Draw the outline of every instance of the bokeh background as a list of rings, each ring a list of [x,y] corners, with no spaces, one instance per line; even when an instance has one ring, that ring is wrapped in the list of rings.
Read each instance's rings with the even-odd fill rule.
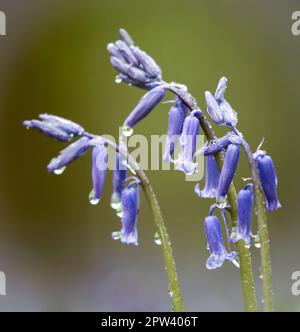
[[[0,143],[1,147],[0,178],[0,269],[7,274],[7,296],[0,296],[0,310],[34,311],[170,311],[170,303],[160,249],[153,241],[154,228],[148,208],[143,198],[139,222],[139,247],[128,247],[111,240],[111,232],[119,229],[119,222],[109,205],[111,186],[109,177],[101,204],[95,207],[88,203],[88,194],[91,188],[90,155],[71,165],[62,177],[48,174],[45,168],[48,162],[62,147],[61,143],[54,142],[32,131],[28,132],[22,126],[22,120],[33,118],[42,112],[54,113],[77,121],[93,132],[117,135],[119,126],[144,92],[114,82],[115,73],[108,60],[107,43],[118,38],[117,30],[124,26],[132,35],[137,43],[154,57],[163,69],[165,79],[186,83],[203,108],[205,90],[214,90],[219,78],[225,74],[229,79],[228,99],[239,113],[239,125],[254,149],[264,135],[266,138],[264,147],[272,156],[276,164],[279,181],[279,195],[283,208],[268,216],[271,240],[276,310],[300,311],[300,298],[291,294],[291,273],[300,269],[299,176],[299,132],[300,38],[291,34],[292,11],[300,10],[299,1],[178,0],[84,0],[0,0],[0,7],[7,15],[7,36],[0,38]],[[173,244],[187,311],[230,311],[243,309],[238,269],[228,262],[219,270],[207,271],[204,266],[208,254],[203,229],[203,219],[207,214],[209,203],[198,199],[193,191],[193,183],[185,182],[183,174],[178,172],[149,171],[149,176],[157,193]],[[164,134],[167,126],[168,105],[162,105],[137,127],[136,133],[151,134]],[[260,291],[259,249],[253,248],[256,282]],[[242,157],[237,177],[249,176],[246,160]],[[243,181],[236,180],[239,189]]]

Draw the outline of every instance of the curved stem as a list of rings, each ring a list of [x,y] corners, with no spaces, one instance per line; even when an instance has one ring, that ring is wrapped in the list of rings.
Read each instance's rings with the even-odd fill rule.
[[[128,152],[123,144],[118,145],[115,143],[103,137],[94,135],[87,132],[83,135],[92,138],[99,138],[103,140],[115,150],[120,152],[129,165],[131,170],[134,171],[139,179],[147,201],[152,213],[154,222],[157,228],[161,241],[161,245],[165,268],[167,273],[169,292],[172,302],[172,310],[176,312],[180,312],[184,311],[184,306],[179,282],[177,274],[175,261],[170,240],[164,221],[161,210],[152,186],[148,178]]]
[[[267,224],[266,219],[265,200],[261,185],[258,171],[255,160],[254,160],[252,151],[248,143],[243,138],[243,136],[235,127],[234,130],[242,139],[242,146],[245,153],[247,157],[252,176],[252,180],[254,184],[255,196],[255,204],[258,223],[258,226],[261,243],[261,271],[263,288],[264,310],[267,311],[273,311],[273,302],[272,279],[272,273],[270,253],[270,244]]]
[[[137,169],[137,175],[141,181],[142,187],[152,212],[154,221],[156,225],[161,239],[163,255],[166,269],[168,277],[169,287],[169,294],[172,300],[172,307],[173,311],[179,312],[184,311],[184,306],[181,293],[180,286],[177,275],[175,262],[169,237],[163,218],[159,205],[152,187],[147,177],[143,171]]]
[[[257,311],[257,305],[253,272],[251,256],[249,249],[245,247],[242,241],[237,242],[237,247],[239,255],[240,265],[240,272],[242,285],[242,289],[245,309],[247,311]],[[180,89],[170,84],[169,90],[180,97],[188,107],[192,111],[201,111],[196,102],[195,98],[191,94],[184,90]],[[235,187],[233,183],[230,186],[228,193],[228,201],[231,206],[231,210],[230,210],[232,222],[235,227],[237,224],[237,195]],[[208,140],[213,140],[217,139],[215,134],[211,125],[203,114],[200,118],[200,124],[203,131],[205,135]],[[215,156],[217,163],[221,169],[223,162],[223,154],[218,152]]]

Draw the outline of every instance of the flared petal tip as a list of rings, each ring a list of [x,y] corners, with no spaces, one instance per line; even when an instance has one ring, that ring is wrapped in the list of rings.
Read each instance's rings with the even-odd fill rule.
[[[268,211],[273,212],[271,211],[276,211],[278,209],[282,207],[281,203],[277,200],[275,201],[270,202],[266,201],[266,207]]]
[[[194,188],[194,191],[198,197],[203,198],[216,198],[217,196],[217,191],[218,190],[214,189],[209,190],[205,188],[202,190],[201,191],[199,183],[197,183]]]
[[[121,235],[121,239],[120,239],[123,244],[126,244],[132,246],[138,246],[138,243],[137,234],[135,231],[135,234],[123,234]]]

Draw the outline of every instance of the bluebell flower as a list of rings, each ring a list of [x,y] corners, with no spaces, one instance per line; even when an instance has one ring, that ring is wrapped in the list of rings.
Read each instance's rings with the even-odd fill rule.
[[[228,145],[231,144],[235,144],[240,145],[242,142],[242,138],[234,133],[233,132],[229,132],[224,136],[213,141],[209,142],[210,143],[202,148],[202,153],[206,156],[210,155],[215,154],[224,150],[227,149]]]
[[[108,157],[106,148],[104,144],[99,144],[94,146],[92,153],[92,176],[93,188],[91,192],[90,191],[89,199],[91,204],[96,205],[100,201],[105,181],[106,177],[107,169]]]
[[[120,209],[121,207],[122,191],[123,191],[125,187],[125,183],[127,174],[127,170],[123,163],[123,159],[120,153],[118,151],[116,154],[116,158],[115,169],[113,175],[113,193],[111,199],[111,206],[116,210]]]
[[[131,128],[133,128],[135,125],[149,114],[155,106],[157,106],[160,102],[165,96],[166,92],[166,88],[164,87],[159,86],[155,88],[146,93],[140,100],[135,108],[129,115],[125,121],[124,126]]]
[[[121,52],[117,46],[113,43],[109,43],[107,46],[107,49],[111,55],[112,56],[119,59],[120,61],[125,62],[126,62],[126,61],[123,56]]]
[[[214,155],[210,155],[206,157],[206,169],[205,182],[205,186],[203,190],[200,190],[200,188],[199,183],[196,184],[195,189],[196,194],[200,197],[205,198],[213,198],[217,197],[218,189],[220,174],[219,168],[216,161]]]
[[[107,49],[111,55],[110,61],[113,66],[119,73],[116,78],[117,83],[123,82],[145,89],[149,90],[162,83],[161,79],[162,77],[161,69],[150,55],[135,46],[132,39],[125,29],[120,29],[119,33],[121,40],[108,44]]]
[[[47,167],[49,172],[54,172],[60,175],[61,169],[62,171],[65,167],[76,159],[80,157],[88,150],[90,146],[89,143],[90,139],[86,137],[82,137],[62,150],[57,157],[52,159]]]
[[[212,94],[208,91],[206,91],[205,94],[206,103],[207,107],[207,111],[211,118],[216,124],[221,125],[223,124],[223,114],[220,108],[218,103]]]
[[[228,81],[226,77],[222,77],[219,81],[218,85],[216,89],[214,97],[218,103],[218,104],[222,102],[224,100],[224,96],[227,88],[227,81]]]
[[[236,127],[238,119],[236,111],[234,111],[230,104],[225,100],[224,96],[227,86],[227,78],[222,77],[219,82],[214,96],[208,91],[205,92],[206,103],[207,105],[207,110],[209,114],[212,119],[216,124],[221,125],[232,127]]]
[[[168,161],[172,158],[174,153],[176,144],[181,133],[184,121],[188,113],[187,107],[184,104],[180,98],[176,97],[175,105],[171,107],[170,112],[169,110],[168,131],[168,135],[166,141],[164,152],[163,160]]]
[[[231,242],[236,242],[243,239],[246,245],[250,245],[251,239],[251,224],[252,220],[253,198],[254,198],[253,185],[248,183],[243,189],[239,191],[237,200],[238,210],[238,222],[236,235],[230,238]]]
[[[53,125],[63,131],[74,136],[76,136],[80,135],[84,132],[84,128],[82,127],[78,124],[70,120],[57,116],[49,114],[43,113],[45,114],[40,114],[39,117],[46,122]]]
[[[223,240],[221,227],[220,222],[217,216],[212,215],[205,218],[204,222],[204,226],[210,254],[209,258],[207,259],[206,266],[207,269],[214,269],[222,266],[225,260],[233,261],[237,257],[237,253],[234,251],[228,253],[225,248]]]
[[[128,46],[132,46],[134,43],[131,37],[127,31],[124,29],[122,27],[119,31],[119,33],[121,40],[127,44]]]
[[[181,150],[178,158],[175,162],[177,170],[180,170],[187,174],[193,174],[196,170],[197,165],[194,161],[194,157],[196,149],[197,141],[199,133],[200,125],[199,119],[196,114],[193,112],[185,118],[183,125],[182,133],[180,137],[180,144]]]
[[[142,66],[143,68],[150,78],[154,79],[158,79],[160,80],[162,76],[162,73],[160,68],[152,57],[145,52],[143,51],[139,48],[131,45],[131,49],[134,54]]]
[[[277,190],[277,185],[278,183],[275,169],[273,161],[271,157],[267,155],[265,151],[259,150],[254,154],[254,156],[259,173],[260,179],[265,196],[266,200],[266,206],[269,211],[273,211],[281,207],[281,205],[278,199]]]
[[[124,59],[130,64],[137,67],[139,66],[139,62],[129,46],[123,41],[122,40],[118,40],[115,44],[118,48]]]
[[[230,144],[227,149],[223,165],[220,176],[218,190],[218,196],[220,200],[223,200],[227,194],[228,190],[233,178],[238,164],[240,152],[239,145],[235,144]]]
[[[123,208],[122,219],[121,218],[122,225],[120,237],[121,242],[130,245],[138,245],[137,221],[138,217],[139,203],[139,187],[129,186],[122,191],[122,204]]]
[[[46,136],[47,136],[62,142],[66,142],[70,141],[73,137],[74,136],[66,131],[65,131],[60,128],[55,124],[51,122],[48,122],[36,120],[25,120],[23,123],[26,128],[32,128],[36,129]]]
[[[119,72],[128,77],[143,84],[147,83],[149,80],[144,71],[136,67],[134,67],[118,58],[114,56],[111,56],[110,59],[111,63],[115,69],[117,69]]]

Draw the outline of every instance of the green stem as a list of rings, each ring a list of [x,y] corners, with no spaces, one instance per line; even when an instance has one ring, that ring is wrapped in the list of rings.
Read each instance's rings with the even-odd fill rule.
[[[137,170],[136,173],[139,178],[147,200],[152,212],[153,218],[157,228],[160,236],[165,266],[168,278],[169,286],[169,293],[171,297],[172,301],[172,307],[173,311],[180,312],[184,311],[184,306],[179,283],[177,275],[175,262],[169,237],[163,218],[159,205],[152,187],[145,173],[141,170]]]
[[[256,298],[255,287],[252,264],[251,254],[248,248],[246,248],[243,242],[239,241],[237,244],[238,254],[239,252],[240,269],[244,306],[246,311],[257,311],[257,302]],[[195,98],[186,91],[171,85],[170,84],[169,88],[172,92],[180,97],[189,108],[192,111],[201,111],[197,104]],[[232,182],[228,194],[228,201],[231,206],[231,219],[234,226],[238,225],[237,224],[237,195],[235,187]],[[209,121],[208,121],[203,114],[200,119],[200,124],[203,131],[206,137],[209,141],[216,140],[217,138]],[[216,160],[221,169],[223,162],[223,155],[224,154],[220,153],[215,154]]]
[[[172,310],[176,312],[180,312],[184,311],[184,305],[179,282],[177,274],[175,261],[170,240],[164,221],[161,210],[152,186],[148,178],[128,152],[126,146],[122,144],[119,145],[103,137],[95,135],[85,132],[84,135],[91,138],[98,138],[104,141],[116,151],[120,152],[130,167],[130,168],[136,175],[139,179],[143,190],[152,213],[154,222],[157,228],[161,241],[161,245],[165,267],[167,274],[169,294],[172,302]]]
[[[247,157],[252,176],[252,180],[254,185],[255,197],[255,203],[258,225],[259,233],[261,244],[261,248],[260,252],[261,256],[261,269],[262,281],[263,293],[264,311],[273,311],[273,302],[272,279],[272,273],[270,253],[270,243],[268,231],[266,214],[265,205],[265,200],[261,185],[258,171],[255,160],[254,160],[252,151],[248,143],[243,139],[242,140],[242,146]],[[242,134],[235,129],[236,132],[241,138]]]

